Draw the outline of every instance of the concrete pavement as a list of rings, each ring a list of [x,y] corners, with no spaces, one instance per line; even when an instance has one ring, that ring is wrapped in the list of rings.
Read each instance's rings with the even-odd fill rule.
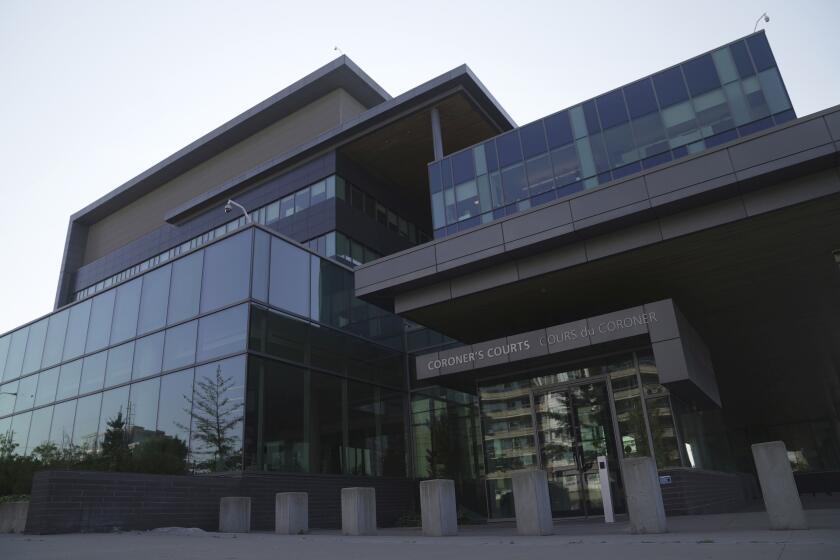
[[[811,529],[804,531],[769,531],[766,512],[676,517],[668,518],[670,533],[658,535],[631,535],[626,519],[610,525],[594,520],[556,522],[553,536],[519,537],[513,524],[495,524],[462,527],[458,537],[423,537],[419,528],[381,530],[377,536],[344,537],[337,531],[316,531],[304,536],[288,536],[269,533],[225,534],[183,530],[97,534],[50,535],[0,535],[0,559],[57,560],[147,560],[154,559],[169,560],[293,559],[392,560],[438,560],[479,558],[483,560],[555,559],[566,557],[577,559],[618,559],[623,560],[669,558],[688,560],[713,558],[745,560],[840,559],[840,509],[813,509],[806,512]]]

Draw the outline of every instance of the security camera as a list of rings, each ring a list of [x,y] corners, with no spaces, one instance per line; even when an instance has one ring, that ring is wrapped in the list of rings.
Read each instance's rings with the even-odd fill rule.
[[[764,19],[765,22],[769,22],[770,20],[769,16],[765,14]]]
[[[225,205],[224,210],[225,213],[230,213],[232,210],[233,209],[231,203],[229,202]]]

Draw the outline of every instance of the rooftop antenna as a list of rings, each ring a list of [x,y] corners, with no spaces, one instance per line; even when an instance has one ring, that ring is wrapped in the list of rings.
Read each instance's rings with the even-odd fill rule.
[[[765,11],[757,20],[754,27],[754,33],[757,31],[758,27],[762,20],[763,19],[765,23],[769,23],[770,19],[767,13]]]
[[[334,48],[333,50],[337,52],[341,55],[344,55],[344,53],[338,46],[334,46]]]

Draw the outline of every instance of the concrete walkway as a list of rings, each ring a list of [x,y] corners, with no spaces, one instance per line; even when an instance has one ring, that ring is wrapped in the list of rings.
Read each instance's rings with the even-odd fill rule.
[[[418,529],[386,529],[372,537],[342,537],[338,531],[316,531],[304,536],[282,536],[266,533],[232,535],[180,529],[105,534],[39,535],[0,535],[0,559],[111,560],[181,560],[282,559],[437,560],[462,559],[501,560],[573,558],[577,560],[598,559],[632,560],[637,559],[678,558],[682,560],[705,559],[769,560],[810,559],[840,559],[840,509],[813,509],[806,512],[811,528],[807,531],[768,531],[765,512],[677,517],[669,519],[670,532],[662,535],[630,535],[625,520],[609,525],[593,520],[556,522],[553,537],[518,537],[512,523],[462,527],[458,537],[423,538]]]

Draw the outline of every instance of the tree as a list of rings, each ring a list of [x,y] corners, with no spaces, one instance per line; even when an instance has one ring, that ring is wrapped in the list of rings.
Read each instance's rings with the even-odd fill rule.
[[[183,396],[190,406],[184,409],[192,421],[192,439],[201,443],[206,447],[206,453],[212,453],[212,457],[197,463],[198,468],[217,471],[235,467],[236,459],[232,456],[239,451],[235,447],[240,439],[233,431],[242,421],[242,402],[233,402],[229,395],[229,391],[235,385],[232,377],[225,378],[222,374],[220,365],[218,365],[214,376],[201,379],[197,383],[192,396]],[[190,431],[188,426],[179,425],[181,429]]]
[[[121,409],[115,418],[108,421],[106,430],[101,447],[101,460],[105,469],[111,471],[123,471],[128,469],[131,457],[128,445],[128,436],[126,428],[126,424]]]

